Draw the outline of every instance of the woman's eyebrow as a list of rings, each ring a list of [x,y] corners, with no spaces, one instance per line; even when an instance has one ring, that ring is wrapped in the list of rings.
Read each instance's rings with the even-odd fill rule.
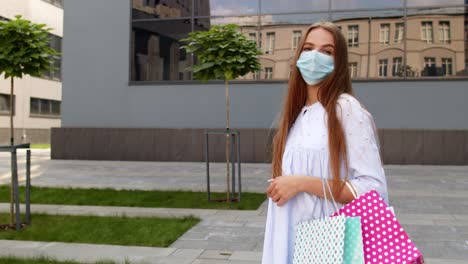
[[[310,46],[314,47],[315,46],[314,43],[309,42],[305,42],[304,45],[305,46]],[[321,47],[323,48],[328,47],[335,48],[333,44],[326,44]]]
[[[325,47],[330,47],[334,48],[334,45],[332,44],[326,44],[322,46]]]

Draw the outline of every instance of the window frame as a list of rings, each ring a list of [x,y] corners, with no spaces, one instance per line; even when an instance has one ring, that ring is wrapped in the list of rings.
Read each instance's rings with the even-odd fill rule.
[[[433,44],[434,42],[434,34],[433,21],[421,21],[421,40],[424,41],[428,44]],[[430,33],[430,40],[429,38],[428,33]],[[428,27],[429,26],[431,27]]]
[[[388,77],[388,59],[386,58],[384,59],[379,59],[378,70],[378,77],[380,78],[384,78]]]
[[[265,54],[270,54],[270,55],[275,53],[275,48],[276,36],[276,32],[266,32],[266,37]]]
[[[394,43],[399,44],[403,42],[404,41],[404,37],[405,23],[403,22],[396,22],[395,25],[395,36]]]
[[[438,34],[439,42],[442,43],[447,44],[451,43],[451,30],[450,21],[446,21],[442,20],[438,22]]]
[[[349,62],[348,65],[349,72],[350,76],[350,78],[357,78],[358,74],[358,62],[356,62],[352,61],[354,62]]]
[[[265,72],[264,79],[267,80],[272,80],[273,78],[273,67],[266,67],[264,68]]]
[[[379,41],[380,45],[389,45],[390,43],[390,32],[391,24],[389,23],[382,23],[380,24],[379,35]]]
[[[10,113],[12,109],[13,111],[13,116],[17,115],[16,114],[16,104],[17,106],[16,99],[16,95],[13,95],[13,106],[7,105],[11,108],[5,111],[0,109],[0,116],[10,116]],[[4,93],[0,93],[0,96],[6,96],[7,104],[9,104],[10,100],[10,94]]]
[[[292,33],[292,45],[291,50],[297,50],[297,49],[302,38],[302,30],[293,30]]]
[[[30,97],[29,100],[29,116],[32,118],[38,117],[41,118],[61,118],[61,101],[59,100],[50,99],[34,97]],[[32,104],[35,99],[38,103],[38,111],[37,113],[33,113],[32,108],[33,110]],[[59,110],[59,114],[54,114],[53,105],[55,103],[59,104],[58,105]],[[46,103],[49,109],[48,110],[45,114],[43,110],[42,112],[43,103]]]
[[[352,48],[356,48],[359,47],[359,25],[348,25],[347,39],[348,41],[348,47]],[[357,30],[354,30],[355,29]]]
[[[403,57],[393,57],[392,62],[392,77],[402,77],[397,75],[397,74],[403,67]]]
[[[441,60],[442,77],[443,76],[452,76],[453,74],[453,60],[450,56],[450,58],[446,57],[442,57]],[[448,72],[446,71],[449,70]],[[448,66],[450,67],[447,67]]]

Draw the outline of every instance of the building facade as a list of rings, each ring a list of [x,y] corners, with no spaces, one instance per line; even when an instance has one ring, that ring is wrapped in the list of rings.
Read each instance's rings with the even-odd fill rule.
[[[0,82],[0,144],[5,144],[10,143],[9,114],[12,109],[14,114],[15,138],[15,143],[50,143],[50,135],[51,127],[61,127],[61,101],[62,97],[61,68],[61,56],[56,56],[50,60],[55,69],[45,73],[42,77],[38,78],[27,75],[20,79],[15,79],[14,103],[12,107],[10,104],[10,79],[5,80],[2,75]],[[52,29],[50,33],[50,46],[61,53],[61,47],[63,32],[63,0],[27,0],[20,1],[10,0],[2,0],[0,8],[0,17],[4,20],[14,19],[15,15],[20,15],[24,18],[36,23],[45,24]]]
[[[465,117],[468,107],[464,98],[468,98],[467,51],[467,2],[460,0],[437,1],[404,0],[375,1],[331,0],[257,0],[197,0],[187,1],[170,0],[70,1],[66,2],[64,52],[68,58],[64,62],[64,96],[62,128],[54,129],[52,135],[52,157],[69,159],[204,161],[204,133],[206,129],[222,128],[224,124],[224,90],[222,81],[213,81],[205,84],[193,79],[191,73],[184,70],[197,59],[181,50],[180,40],[188,36],[189,32],[208,29],[212,26],[233,23],[239,25],[239,30],[255,42],[265,52],[259,57],[263,70],[239,78],[231,83],[231,125],[241,131],[241,159],[245,162],[269,162],[271,141],[292,64],[292,57],[308,26],[316,21],[329,20],[335,22],[341,29],[348,42],[349,64],[356,96],[373,114],[379,130],[384,162],[403,164],[468,164],[468,122]],[[212,141],[213,160],[223,160],[221,138]]]

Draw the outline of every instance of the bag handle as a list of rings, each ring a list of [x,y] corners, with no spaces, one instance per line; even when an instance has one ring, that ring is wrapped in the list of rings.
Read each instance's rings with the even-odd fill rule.
[[[352,194],[355,199],[358,197],[357,192],[354,186],[348,181],[345,182],[345,183],[348,188]]]
[[[322,174],[322,176],[321,176],[323,195],[324,193],[324,201],[322,205],[321,218],[324,218],[323,214],[324,212],[323,208],[324,206],[326,207],[326,213],[328,217],[330,214],[328,210],[328,205],[326,206],[325,205],[325,203],[328,199],[327,198],[327,192],[325,189],[325,185],[326,185],[329,192],[330,192],[331,200],[335,209],[335,212],[338,212],[339,209],[333,196],[333,193],[329,184],[329,183],[328,179],[324,179]]]

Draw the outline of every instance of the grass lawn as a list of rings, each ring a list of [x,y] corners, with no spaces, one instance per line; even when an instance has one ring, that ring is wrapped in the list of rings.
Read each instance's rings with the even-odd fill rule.
[[[44,241],[67,242],[99,244],[144,246],[167,247],[193,226],[199,222],[199,219],[193,217],[177,218],[154,218],[132,217],[108,217],[86,216],[49,215],[39,214],[32,214],[32,224],[25,229],[19,232],[13,230],[3,231],[0,232],[0,239],[13,240]],[[2,213],[0,216],[0,222],[4,223],[8,223],[8,214]]]
[[[84,205],[113,206],[148,207],[183,208],[223,209],[253,210],[257,209],[266,198],[266,194],[254,193],[242,193],[242,199],[241,203],[208,202],[206,192],[174,191],[151,191],[129,190],[99,189],[84,189],[62,188],[34,187],[31,188],[31,203],[40,204]],[[0,202],[9,202],[9,186],[5,185],[0,185]],[[225,197],[225,193],[213,193],[211,197],[218,198]],[[21,188],[21,197],[24,197],[24,188]]]
[[[49,144],[31,144],[30,147],[32,149],[50,149],[51,145]]]
[[[38,258],[28,259],[24,258],[6,257],[0,257],[0,264],[79,264],[78,262],[70,261],[57,261],[53,259],[49,258]],[[101,261],[94,263],[95,264],[115,264],[115,262],[111,261]]]

